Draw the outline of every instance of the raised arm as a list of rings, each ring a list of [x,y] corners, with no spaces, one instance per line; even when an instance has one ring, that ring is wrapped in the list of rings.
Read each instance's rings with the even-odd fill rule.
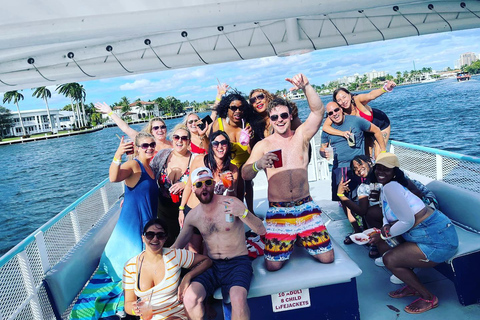
[[[325,112],[325,108],[319,96],[315,90],[310,84],[308,79],[302,74],[297,74],[292,79],[288,78],[285,80],[291,83],[294,87],[290,88],[291,91],[301,89],[303,90],[307,98],[307,101],[311,112],[307,119],[298,129],[303,135],[306,141],[310,141],[311,139],[319,129],[321,125]]]
[[[242,178],[245,180],[253,180],[259,171],[264,169],[273,167],[273,161],[279,160],[275,154],[270,152],[264,153],[264,145],[263,141],[259,141],[254,147],[248,159],[242,168]]]
[[[134,141],[136,136],[138,133],[137,131],[133,129],[125,122],[115,113],[114,113],[109,105],[104,102],[103,103],[97,102],[94,105],[96,110],[101,113],[106,114],[116,123],[118,127]]]
[[[129,161],[121,164],[122,157],[127,151],[132,150],[133,146],[131,143],[124,143],[124,138],[122,137],[118,148],[109,169],[109,178],[111,182],[119,182],[125,180],[133,174],[133,167],[134,161]]]
[[[376,89],[373,90],[368,93],[362,94],[357,95],[357,97],[360,101],[364,105],[377,98],[387,92],[391,92],[396,85],[397,84],[393,81],[387,80],[382,88]]]

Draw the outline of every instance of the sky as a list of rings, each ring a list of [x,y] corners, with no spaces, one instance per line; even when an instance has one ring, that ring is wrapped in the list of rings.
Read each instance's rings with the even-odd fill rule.
[[[162,97],[173,96],[182,101],[194,101],[215,100],[217,79],[246,94],[255,88],[262,88],[273,91],[291,88],[284,78],[300,73],[305,74],[312,84],[320,85],[339,78],[357,73],[361,75],[372,70],[385,71],[395,76],[397,71],[414,70],[414,63],[417,70],[428,66],[435,70],[442,70],[448,67],[454,68],[455,62],[462,53],[473,52],[480,56],[480,29],[465,30],[404,38],[363,44],[319,50],[306,54],[287,57],[271,57],[188,68],[99,80],[80,82],[86,89],[87,103],[102,101],[112,105],[125,95],[132,102],[138,98],[146,101]],[[26,89],[21,92],[26,98],[19,102],[20,111],[46,108],[43,100],[32,97],[33,90]],[[71,101],[56,93],[55,86],[47,87],[53,92],[49,103],[50,109],[61,109]],[[15,104],[5,104],[0,105],[16,112]]]

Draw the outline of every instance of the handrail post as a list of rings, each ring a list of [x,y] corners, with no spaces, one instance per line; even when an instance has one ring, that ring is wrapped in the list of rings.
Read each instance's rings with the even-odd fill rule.
[[[82,236],[78,219],[78,216],[76,208],[75,209],[71,211],[70,215],[73,231],[75,238],[75,243],[77,243],[81,240]]]
[[[48,253],[47,253],[45,241],[44,234],[41,230],[39,232],[35,234],[35,236],[37,247],[39,251],[40,258],[42,267],[44,274],[48,272],[50,269],[50,264],[48,258]]]
[[[108,212],[109,208],[108,196],[107,195],[106,189],[106,185],[100,189],[100,193],[102,200],[104,211],[104,213]]]
[[[41,311],[41,307],[38,298],[34,282],[34,280],[27,254],[24,250],[17,255],[17,256],[20,267],[21,272],[25,288],[28,294],[27,301],[30,300],[31,304],[32,314],[33,312],[34,319],[43,319]]]
[[[443,158],[441,155],[437,154],[436,155],[436,179],[439,180],[443,180]]]

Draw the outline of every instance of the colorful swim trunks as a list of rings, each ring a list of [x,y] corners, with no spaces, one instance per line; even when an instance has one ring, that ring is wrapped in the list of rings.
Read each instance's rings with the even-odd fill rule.
[[[309,196],[305,198],[294,202],[270,202],[270,207],[266,214],[266,224],[265,247],[264,254],[266,259],[270,261],[283,261],[288,260],[293,250],[293,246],[298,238],[311,256],[331,251],[332,247],[329,234],[322,222],[320,208]]]

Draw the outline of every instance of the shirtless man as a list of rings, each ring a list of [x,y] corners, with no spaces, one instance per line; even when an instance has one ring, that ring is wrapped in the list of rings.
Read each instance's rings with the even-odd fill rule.
[[[290,79],[285,79],[295,85],[291,90],[301,89],[305,92],[311,112],[306,121],[294,131],[291,128],[292,119],[290,101],[277,98],[270,102],[267,110],[275,133],[258,142],[253,149],[250,157],[242,169],[242,177],[249,180],[254,178],[259,170],[265,170],[268,180],[268,199],[270,203],[270,207],[266,214],[266,233],[265,254],[266,268],[270,271],[279,270],[290,256],[295,242],[298,238],[310,254],[322,263],[331,263],[334,259],[334,254],[331,244],[329,235],[321,220],[321,210],[312,200],[309,192],[308,175],[307,171],[309,142],[319,129],[325,112],[323,104],[315,90],[304,75],[299,74]],[[275,162],[279,160],[277,156],[269,151],[281,149],[283,166],[275,168]]]
[[[232,308],[232,319],[249,319],[250,315],[247,300],[247,295],[253,271],[246,246],[245,239],[244,223],[248,225],[253,231],[260,235],[265,235],[265,230],[262,221],[246,209],[242,201],[237,198],[214,194],[214,184],[212,171],[204,166],[194,170],[191,177],[194,192],[201,203],[190,211],[185,218],[183,228],[172,248],[184,248],[192,236],[194,226],[200,231],[207,248],[208,256],[213,260],[213,266],[202,274],[194,278],[185,293],[183,302],[190,318],[195,319],[202,319],[205,313],[203,303],[206,297],[214,293],[217,288],[221,286],[223,296],[230,296]]]

